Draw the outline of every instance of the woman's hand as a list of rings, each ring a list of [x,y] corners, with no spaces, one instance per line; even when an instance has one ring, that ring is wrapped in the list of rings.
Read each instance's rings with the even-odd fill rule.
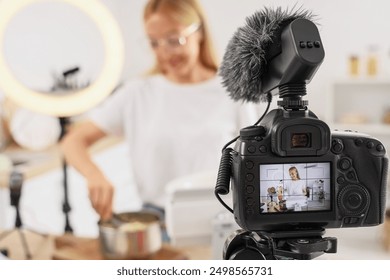
[[[112,214],[112,209],[114,189],[113,185],[102,175],[96,176],[90,176],[87,180],[89,195],[93,207],[100,216],[101,220],[107,220],[111,218]]]
[[[92,122],[85,122],[71,128],[62,140],[61,143],[61,148],[64,154],[66,160],[70,165],[74,167],[86,178],[87,182],[90,199],[94,208],[103,220],[109,219],[112,214],[112,202],[114,189],[111,183],[106,178],[100,169],[93,161],[87,149],[96,142],[106,136],[106,133],[103,131]]]

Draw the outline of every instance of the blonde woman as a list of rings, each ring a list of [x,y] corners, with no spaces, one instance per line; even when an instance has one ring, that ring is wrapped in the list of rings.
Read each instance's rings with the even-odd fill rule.
[[[90,115],[90,121],[71,131],[61,143],[67,161],[77,169],[86,178],[92,205],[103,220],[112,216],[112,205],[114,189],[111,183],[91,159],[87,152],[89,146],[109,134],[124,136],[128,145],[135,179],[140,196],[144,203],[149,203],[162,208],[164,204],[164,188],[167,182],[179,177],[212,169],[217,171],[221,147],[239,132],[239,128],[252,124],[253,119],[248,119],[248,112],[239,105],[232,102],[225,93],[216,74],[218,66],[215,57],[204,13],[196,0],[149,0],[145,8],[144,15],[144,25],[155,59],[155,64],[148,77],[127,82],[115,93]]]
[[[307,189],[306,186],[305,181],[301,180],[298,170],[295,166],[293,166],[289,168],[289,174],[291,178],[291,181],[288,181],[288,195],[293,196],[306,196]]]

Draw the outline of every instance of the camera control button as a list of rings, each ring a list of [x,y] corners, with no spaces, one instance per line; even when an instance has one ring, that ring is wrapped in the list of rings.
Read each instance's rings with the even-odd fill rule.
[[[252,185],[248,185],[246,188],[246,193],[248,194],[252,194],[254,191],[254,187]]]
[[[300,48],[306,48],[306,43],[304,41],[300,41],[299,44],[300,44]]]
[[[247,214],[252,215],[254,214],[254,209],[252,208],[247,208],[246,211]]]
[[[382,144],[378,144],[380,145],[377,145],[376,150],[379,152],[381,152],[385,150],[384,146]]]
[[[370,149],[374,148],[375,145],[374,142],[370,141],[367,143],[367,148]]]
[[[250,206],[254,204],[254,199],[252,198],[247,198],[246,201],[247,205]]]
[[[254,167],[254,163],[251,161],[247,161],[245,164],[246,168],[248,169],[252,169]]]
[[[355,145],[360,146],[364,144],[364,143],[363,139],[359,138],[355,140]]]
[[[345,183],[345,178],[343,176],[339,176],[337,179],[337,183],[341,185]]]
[[[336,139],[332,141],[332,147],[331,149],[333,153],[338,154],[342,153],[342,152],[344,148],[343,142],[340,139]]]
[[[259,151],[262,153],[266,153],[267,151],[267,147],[263,145],[261,147],[260,145]]]
[[[348,170],[352,165],[350,160],[346,158],[344,158],[339,161],[339,165],[340,169],[344,170]]]
[[[250,182],[253,181],[254,177],[255,176],[251,173],[247,173],[249,174],[246,174],[246,180]]]
[[[347,176],[348,179],[353,182],[358,182],[357,178],[357,174],[353,171],[349,171],[346,176]]]
[[[351,217],[350,220],[350,224],[357,224],[358,223],[360,219],[357,217]]]
[[[247,149],[248,152],[251,153],[255,153],[256,151],[256,147],[252,145],[250,145]]]
[[[344,224],[347,225],[353,226],[354,225],[358,224],[360,220],[358,217],[347,217],[345,218],[344,219]]]

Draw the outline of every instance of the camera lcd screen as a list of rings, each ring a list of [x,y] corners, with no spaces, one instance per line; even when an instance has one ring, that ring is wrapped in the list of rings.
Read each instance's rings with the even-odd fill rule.
[[[264,214],[273,213],[299,212],[314,211],[326,211],[331,210],[331,197],[330,184],[331,180],[330,171],[330,162],[320,163],[304,163],[260,164],[260,213]]]

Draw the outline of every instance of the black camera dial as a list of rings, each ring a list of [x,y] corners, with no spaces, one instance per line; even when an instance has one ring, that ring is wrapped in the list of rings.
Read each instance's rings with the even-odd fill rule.
[[[338,206],[341,212],[345,215],[357,216],[364,214],[367,210],[370,204],[370,197],[369,193],[365,187],[358,185],[349,185],[340,190],[338,197]]]
[[[253,138],[257,136],[264,137],[266,134],[266,130],[264,126],[250,126],[240,130],[240,137],[243,139]]]

